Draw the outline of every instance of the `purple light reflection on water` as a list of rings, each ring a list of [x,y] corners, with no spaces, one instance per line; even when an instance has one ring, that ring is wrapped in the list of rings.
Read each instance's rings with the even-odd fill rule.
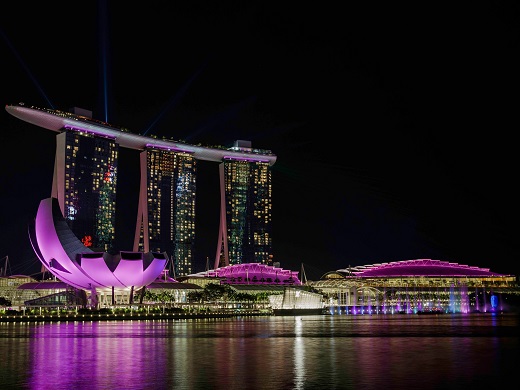
[[[125,321],[50,323],[0,323],[0,349],[6,358],[0,360],[0,380],[2,390],[15,389],[172,389],[297,389],[333,388],[396,389],[408,388],[435,389],[459,389],[494,385],[497,377],[506,382],[516,377],[516,358],[520,346],[519,315],[462,314],[437,316],[391,315],[246,317],[233,319],[163,321]]]
[[[125,389],[140,388],[141,383],[154,384],[167,370],[165,352],[164,348],[155,348],[153,344],[161,340],[161,327],[153,327],[152,340],[146,336],[151,326],[146,322],[91,322],[48,324],[33,328],[30,356],[31,360],[30,389],[76,389],[80,388],[99,389]]]

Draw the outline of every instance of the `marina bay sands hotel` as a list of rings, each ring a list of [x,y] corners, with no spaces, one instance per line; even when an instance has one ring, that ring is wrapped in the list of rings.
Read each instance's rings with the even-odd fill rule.
[[[253,149],[250,141],[236,140],[233,146],[225,148],[196,146],[182,142],[143,136],[92,118],[92,112],[76,107],[69,112],[20,105],[6,105],[7,112],[21,120],[43,128],[57,132],[55,158],[51,197],[58,199],[60,209],[70,228],[85,246],[108,252],[114,251],[116,198],[119,147],[140,150],[140,182],[133,252],[166,252],[175,266],[175,276],[191,275],[195,240],[197,160],[211,161],[219,164],[220,186],[220,215],[218,239],[214,264],[215,269],[223,266],[246,263],[269,264],[272,260],[272,190],[271,169],[277,158],[270,150]]]

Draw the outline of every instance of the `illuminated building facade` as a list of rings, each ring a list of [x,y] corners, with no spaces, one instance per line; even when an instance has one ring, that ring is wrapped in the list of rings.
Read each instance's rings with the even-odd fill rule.
[[[268,264],[272,262],[272,239],[271,235],[272,209],[272,192],[271,171],[269,162],[261,159],[225,157],[224,161],[220,165],[221,204],[220,211],[219,237],[215,262],[215,269],[224,266],[251,263]],[[234,147],[242,150],[250,147],[250,143],[246,141],[237,141]]]
[[[88,248],[73,234],[61,212],[57,199],[53,197],[41,200],[34,222],[29,225],[29,237],[35,253],[45,268],[60,280],[70,286],[85,291],[90,291],[91,306],[95,307],[98,303],[98,293],[103,292],[105,298],[109,296],[114,305],[116,295],[125,292],[129,294],[129,303],[132,303],[134,291],[150,284],[160,276],[167,263],[168,258],[166,253],[144,252],[120,252],[116,254],[94,251]]]
[[[190,275],[184,279],[194,283],[199,283],[192,281],[199,278],[208,279],[216,278],[220,280],[220,284],[236,285],[267,286],[274,286],[278,285],[285,286],[299,286],[303,284],[298,277],[298,271],[293,271],[273,266],[257,263],[246,263],[244,264],[233,265],[217,268],[213,270],[205,271]]]
[[[141,179],[136,229],[134,243],[134,251],[168,252],[173,262],[174,275],[186,275],[192,273],[192,262],[195,237],[196,168],[198,162],[191,154],[151,146],[140,154],[141,174]]]
[[[63,132],[56,136],[56,148],[54,172],[51,196],[57,198],[63,215],[74,234],[88,247],[97,248],[103,251],[112,251],[115,237],[115,221],[118,145],[113,138],[103,137],[72,127],[66,127]]]
[[[193,251],[195,236],[195,208],[197,161],[202,160],[220,163],[220,189],[221,203],[219,229],[215,267],[246,263],[268,264],[272,262],[271,213],[271,168],[277,160],[272,151],[252,148],[249,141],[236,141],[234,147],[205,147],[171,140],[142,136],[91,118],[91,112],[79,109],[69,112],[19,105],[6,105],[6,111],[24,121],[59,133],[52,196],[58,199],[64,217],[71,223],[74,233],[84,241],[85,245],[110,250],[114,235],[115,201],[116,194],[118,146],[141,151],[141,179],[137,220],[134,239],[134,251],[169,253],[174,264],[174,271],[180,276],[192,273]]]
[[[445,261],[428,259],[415,259],[352,267],[326,273],[319,281],[307,283],[328,297],[331,314],[414,313],[459,313],[500,311],[506,309],[507,303],[503,298],[519,294],[516,276],[494,273],[488,269]]]

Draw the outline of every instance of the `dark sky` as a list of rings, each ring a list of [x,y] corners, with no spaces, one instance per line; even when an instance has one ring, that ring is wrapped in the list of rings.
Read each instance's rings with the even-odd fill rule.
[[[103,2],[9,3],[2,6],[0,52],[2,66],[0,92],[3,104],[19,103],[66,110],[75,106],[93,110],[94,117],[139,133],[171,137],[193,143],[229,145],[236,139],[251,140],[254,147],[272,150],[279,157],[273,169],[273,257],[286,269],[299,270],[303,262],[308,279],[317,279],[327,271],[358,265],[422,258],[431,258],[487,268],[494,272],[520,274],[517,220],[519,216],[518,164],[519,60],[519,8],[512,2],[473,2],[467,6],[428,4],[411,7],[375,4],[335,7],[328,3],[300,3],[234,2],[233,6],[212,2],[149,2],[106,7]],[[9,256],[13,273],[29,274],[40,269],[27,238],[27,223],[34,217],[40,200],[50,195],[55,142],[55,133],[25,123],[2,111],[0,115],[1,156],[1,185],[0,256]],[[200,162],[197,205],[198,222],[195,271],[204,271],[206,258],[214,259],[218,229],[218,185],[216,164]],[[131,250],[136,213],[138,174],[137,152],[122,149],[119,169],[118,218],[120,250]]]

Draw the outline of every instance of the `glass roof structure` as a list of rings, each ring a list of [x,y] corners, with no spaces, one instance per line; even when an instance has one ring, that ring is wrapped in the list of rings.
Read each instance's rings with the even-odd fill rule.
[[[492,272],[488,269],[465,265],[446,261],[427,259],[417,259],[413,260],[406,260],[393,262],[359,266],[336,270],[347,277],[352,276],[360,278],[395,277],[488,277],[511,276]]]
[[[270,284],[293,285],[300,285],[302,284],[298,277],[298,271],[285,270],[281,268],[258,263],[244,263],[219,268],[190,275],[189,277],[221,278],[223,283],[232,284]]]

